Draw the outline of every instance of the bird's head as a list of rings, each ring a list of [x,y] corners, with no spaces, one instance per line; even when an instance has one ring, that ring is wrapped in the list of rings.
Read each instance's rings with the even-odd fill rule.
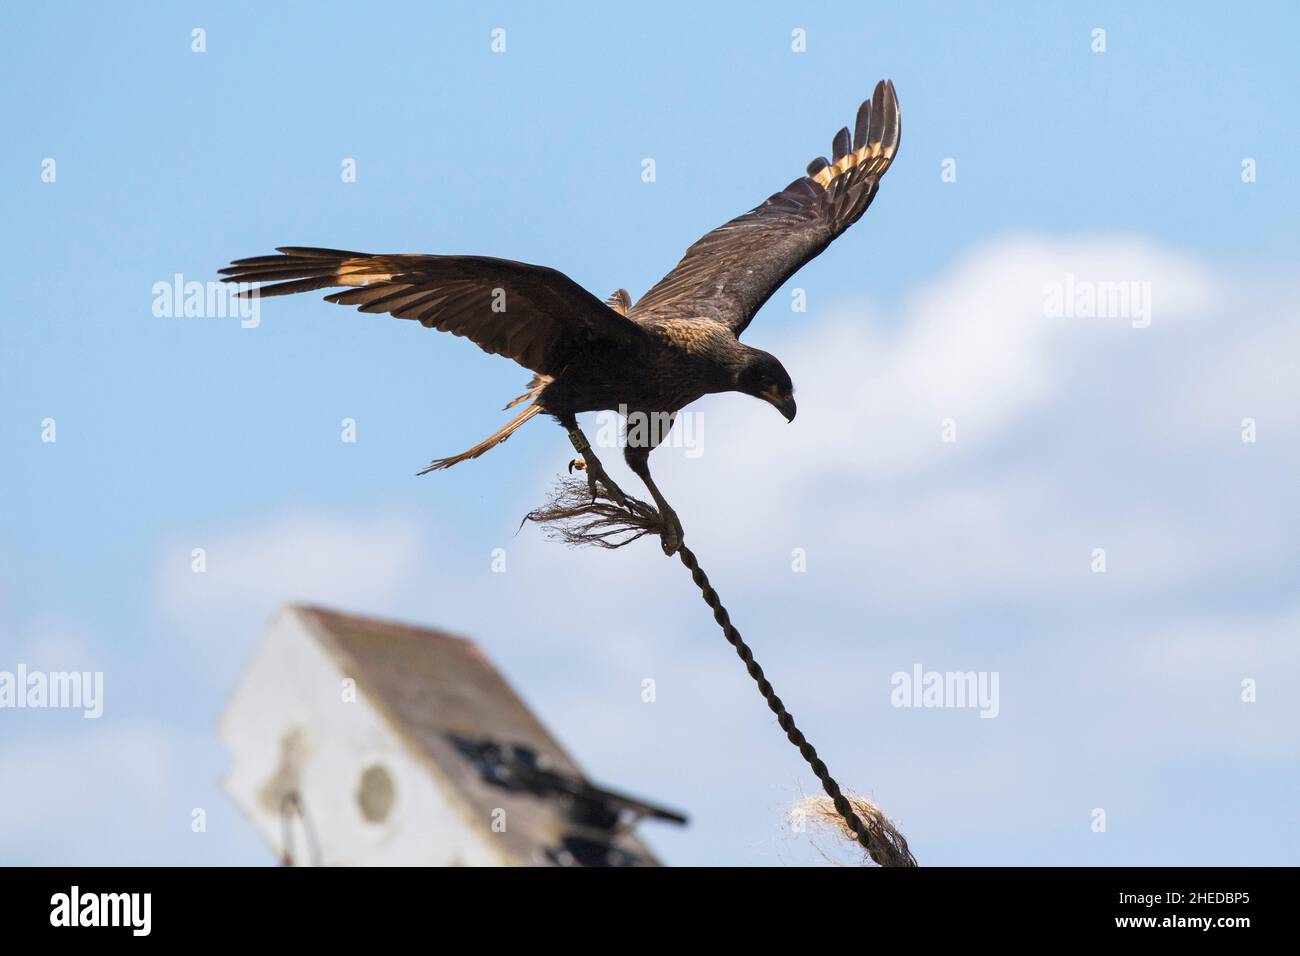
[[[745,359],[737,378],[736,390],[768,402],[778,409],[788,422],[793,420],[796,414],[796,405],[793,395],[793,385],[789,374],[780,362],[772,354],[756,349],[747,349]]]

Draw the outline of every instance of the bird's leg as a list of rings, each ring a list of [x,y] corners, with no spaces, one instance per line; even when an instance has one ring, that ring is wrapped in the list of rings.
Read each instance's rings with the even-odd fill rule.
[[[671,556],[677,551],[684,537],[684,532],[678,516],[665,499],[652,478],[648,466],[648,450],[644,455],[634,454],[631,448],[625,457],[630,467],[643,481],[654,500],[662,521],[661,544],[665,554]]]
[[[576,467],[585,472],[593,503],[597,496],[597,482],[604,485],[610,498],[621,507],[627,508],[626,496],[607,474],[583,432],[575,424],[568,429],[570,441],[581,457],[570,462],[569,468],[570,472]]]

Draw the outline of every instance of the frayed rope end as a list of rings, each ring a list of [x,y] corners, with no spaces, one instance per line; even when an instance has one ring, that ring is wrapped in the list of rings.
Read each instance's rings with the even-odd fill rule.
[[[527,514],[521,523],[532,522],[540,524],[546,536],[573,546],[590,545],[607,549],[621,548],[644,536],[660,534],[663,526],[659,512],[650,504],[627,495],[627,508],[610,499],[601,485],[594,500],[585,479],[561,478],[545,505]]]
[[[914,867],[918,865],[908,846],[906,839],[879,807],[865,797],[845,792],[844,796],[868,831],[870,847],[866,850],[872,861],[883,867]],[[833,831],[857,848],[863,849],[856,834],[838,811],[829,796],[820,795],[801,798],[790,810],[791,827],[800,832],[807,826]]]

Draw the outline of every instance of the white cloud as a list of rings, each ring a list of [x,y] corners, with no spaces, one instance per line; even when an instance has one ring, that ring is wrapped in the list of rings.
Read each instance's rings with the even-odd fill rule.
[[[6,651],[8,661],[0,660],[0,668],[20,662],[32,670],[57,671],[92,671],[102,669],[104,658],[102,649],[81,629],[49,622],[43,622],[31,628],[16,641],[12,652]]]
[[[1142,636],[1129,647],[1120,672],[1127,682],[1141,687],[1148,694],[1149,713],[1144,730],[1148,740],[1159,736],[1161,747],[1176,747],[1190,738],[1200,752],[1284,756],[1300,755],[1300,695],[1300,608],[1293,607],[1276,614],[1252,613],[1165,625],[1153,634]],[[1244,681],[1251,681],[1253,701],[1246,701]]]
[[[1279,295],[1241,315],[1229,309],[1253,298],[1202,264],[1132,240],[1057,241],[1017,238],[981,247],[907,303],[896,320],[861,309],[792,330],[787,345],[774,347],[796,380],[800,417],[788,426],[766,405],[732,395],[705,400],[704,455],[691,461],[669,448],[653,459],[663,490],[677,505],[693,541],[724,543],[742,563],[770,563],[775,549],[806,548],[812,560],[888,600],[931,600],[934,593],[1093,594],[1099,585],[1088,569],[1092,548],[1107,548],[1110,594],[1188,584],[1233,560],[1278,566],[1295,548],[1269,532],[1265,515],[1256,516],[1263,537],[1226,537],[1209,502],[1187,497],[1204,480],[1219,483],[1201,493],[1259,499],[1258,475],[1241,469],[1240,417],[1254,414],[1275,450],[1300,404],[1300,380],[1285,374],[1286,356],[1300,354],[1300,325],[1286,318],[1294,300]],[[1083,280],[1150,283],[1152,324],[1138,329],[1126,318],[1052,318],[1044,314],[1044,285],[1068,275]],[[1189,459],[1179,450],[1190,434],[1206,449],[1206,459]],[[941,441],[944,419],[955,422],[956,442]],[[792,321],[777,313],[757,321]]]
[[[1294,290],[1262,290],[1242,286],[1229,308],[1214,313],[1214,320],[1185,337],[1172,357],[1167,372],[1159,377],[1147,412],[1151,426],[1171,437],[1202,446],[1223,447],[1225,443],[1240,445],[1242,418],[1256,419],[1259,441],[1265,446],[1285,441],[1300,423],[1300,387],[1296,373],[1296,356],[1300,348],[1300,295]]]
[[[0,814],[0,850],[8,859],[48,865],[58,863],[103,864],[110,861],[142,862],[135,849],[160,849],[149,831],[160,815],[175,810],[175,826],[180,833],[186,825],[184,812],[172,806],[173,765],[179,757],[172,736],[164,728],[142,725],[112,727],[106,722],[80,722],[51,731],[24,734],[21,740],[11,738],[0,749],[0,788],[5,794],[4,814]]]
[[[176,611],[252,608],[264,610],[286,601],[317,601],[328,604],[376,606],[392,600],[416,574],[424,545],[424,529],[405,519],[388,516],[347,518],[302,515],[276,518],[264,525],[236,530],[196,534],[191,541],[173,539],[165,548],[163,589],[167,606]],[[192,549],[204,548],[206,569],[202,574],[192,571]]]
[[[117,728],[72,724],[72,732],[33,735],[28,742],[11,741],[0,761],[0,787],[6,795],[5,812],[0,818],[0,840],[11,840],[51,817],[73,819],[93,801],[107,796],[88,794],[84,780],[116,781],[120,796],[147,809],[159,810],[169,798],[167,764],[172,756],[169,737],[158,728],[143,726]]]
[[[1188,318],[1205,314],[1220,295],[1200,265],[1139,242],[1074,242],[1012,238],[978,249],[906,305],[899,323],[875,315],[842,315],[825,324],[799,330],[781,356],[794,375],[804,413],[789,435],[782,435],[783,461],[824,466],[872,477],[896,477],[950,461],[952,452],[939,441],[942,420],[956,420],[959,453],[964,441],[988,445],[1026,418],[1079,388],[1079,366],[1104,361],[1106,353],[1146,347]],[[1135,329],[1126,318],[1053,318],[1044,314],[1044,286],[1070,274],[1082,281],[1140,281],[1152,285],[1152,327]],[[749,417],[771,416],[769,408],[749,409]]]

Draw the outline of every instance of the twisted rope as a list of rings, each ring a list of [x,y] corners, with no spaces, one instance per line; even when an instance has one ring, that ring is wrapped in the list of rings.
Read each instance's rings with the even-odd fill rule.
[[[735,626],[693,552],[682,542],[676,554],[689,572],[730,645],[734,648],[787,737],[809,765],[833,805],[835,815],[831,815],[821,799],[804,801],[813,816],[837,822],[844,835],[860,844],[874,862],[883,867],[913,867],[918,865],[904,838],[876,806],[861,796],[846,796],[811,743],[803,735]],[[526,515],[524,521],[540,522],[550,534],[572,545],[591,545],[612,549],[621,548],[646,535],[662,533],[662,518],[653,506],[628,496],[626,508],[615,503],[601,490],[593,499],[584,482],[562,480],[547,505]]]
[[[780,727],[808,764],[848,829],[876,863],[881,866],[917,866],[916,862],[901,835],[889,828],[891,834],[881,834],[879,817],[876,830],[869,828],[854,809],[812,744],[799,729],[739,632],[731,622],[729,614],[691,549],[682,542],[677,553],[680,561],[689,571],[705,602],[711,609],[715,620],[742,661],[770,710],[776,715]]]

